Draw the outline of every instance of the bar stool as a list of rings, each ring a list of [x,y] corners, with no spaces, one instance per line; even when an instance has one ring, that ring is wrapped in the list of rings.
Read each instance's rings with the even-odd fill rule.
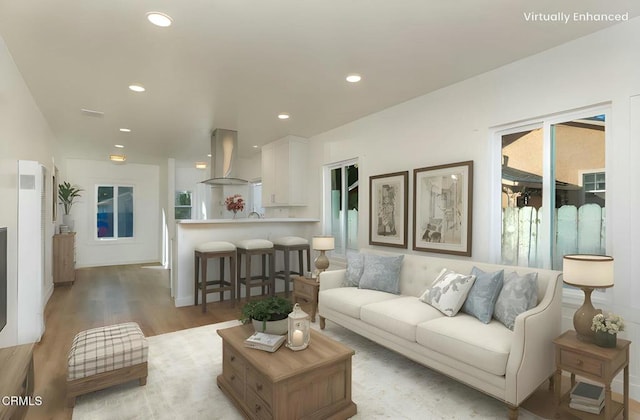
[[[220,293],[220,301],[224,301],[224,291],[230,291],[232,301],[236,298],[236,272],[235,268],[236,262],[236,249],[235,245],[229,242],[219,241],[214,241],[201,244],[195,248],[194,257],[195,264],[194,277],[194,306],[198,306],[198,291],[200,290],[202,297],[202,313],[206,312],[206,302],[207,292]],[[207,281],[207,264],[210,258],[220,258],[220,278],[216,280]],[[225,258],[229,258],[229,281],[224,281],[224,266]],[[199,273],[200,269],[202,273],[202,281],[199,280]]]
[[[246,298],[249,299],[251,295],[251,288],[256,287],[261,287],[262,296],[265,294],[265,286],[271,295],[275,295],[275,259],[274,246],[272,242],[264,239],[249,239],[236,242],[237,256],[237,297],[241,298],[241,284],[245,285]],[[254,255],[261,256],[262,268],[262,275],[251,276],[251,260]],[[241,271],[243,254],[245,257],[245,276],[242,278]],[[269,257],[269,272],[267,276],[267,266],[266,257]]]
[[[278,271],[274,274],[276,279],[283,279],[285,283],[285,295],[289,296],[289,285],[291,281],[291,275],[297,275],[304,276],[304,264],[303,253],[306,251],[307,270],[310,270],[310,248],[309,241],[304,238],[293,236],[287,236],[274,239],[273,243],[277,255],[278,250],[283,252],[284,266],[284,270]],[[290,260],[290,253],[297,250],[298,254],[298,261],[299,271],[291,271]]]

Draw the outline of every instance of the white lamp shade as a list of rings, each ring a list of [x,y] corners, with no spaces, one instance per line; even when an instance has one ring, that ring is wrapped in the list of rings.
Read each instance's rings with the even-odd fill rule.
[[[333,250],[335,247],[335,242],[334,237],[330,236],[314,236],[312,239],[312,248],[315,250]]]
[[[604,288],[613,286],[614,282],[613,263],[614,259],[610,256],[579,254],[574,255],[567,255],[563,257],[563,281],[568,284],[578,287]]]

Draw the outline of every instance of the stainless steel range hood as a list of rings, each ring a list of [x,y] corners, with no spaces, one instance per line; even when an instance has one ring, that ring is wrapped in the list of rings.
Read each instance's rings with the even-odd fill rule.
[[[215,129],[212,134],[211,139],[211,172],[213,177],[202,182],[206,184],[214,186],[225,185],[246,185],[249,181],[234,177],[234,169],[237,152],[237,131],[224,129]]]

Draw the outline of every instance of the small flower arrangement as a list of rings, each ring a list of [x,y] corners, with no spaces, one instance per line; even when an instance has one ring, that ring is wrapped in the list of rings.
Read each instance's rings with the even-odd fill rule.
[[[605,317],[605,315],[600,313],[594,316],[592,323],[591,330],[597,332],[605,332],[613,335],[619,332],[624,331],[624,321],[621,316],[610,313]]]
[[[244,200],[240,194],[236,194],[227,197],[224,203],[228,211],[232,211],[235,213],[239,211],[243,211],[244,209],[245,204]]]

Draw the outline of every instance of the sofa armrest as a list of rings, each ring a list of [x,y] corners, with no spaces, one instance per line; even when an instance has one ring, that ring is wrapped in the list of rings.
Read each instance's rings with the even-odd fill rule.
[[[346,273],[346,269],[338,269],[340,270],[323,271],[319,276],[320,290],[325,290],[334,288],[343,287],[345,281]]]
[[[507,362],[506,379],[506,399],[508,403],[517,406],[525,399],[546,379],[555,371],[555,358],[553,341],[561,332],[561,321],[562,285],[561,274],[558,274],[555,280],[549,282],[545,295],[540,303],[536,307],[521,314],[515,319],[513,345]]]

